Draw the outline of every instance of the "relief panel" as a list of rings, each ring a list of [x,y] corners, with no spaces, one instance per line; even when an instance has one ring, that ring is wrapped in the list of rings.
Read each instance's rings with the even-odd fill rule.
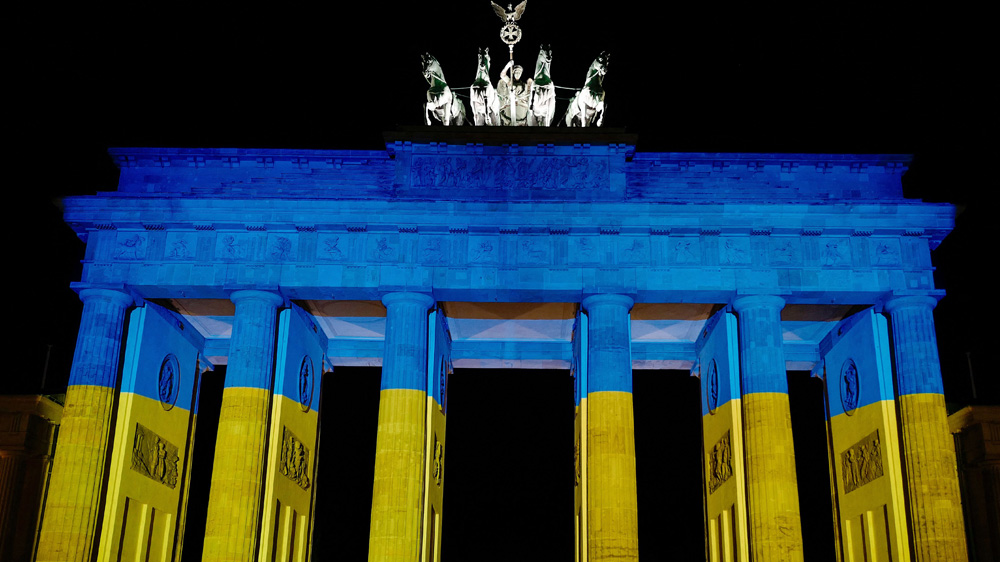
[[[162,438],[156,433],[137,422],[132,452],[131,468],[149,478],[172,488],[176,488],[178,477],[178,447]]]
[[[875,480],[883,475],[883,461],[881,451],[881,444],[878,429],[841,453],[842,474],[845,493],[849,493]]]
[[[285,426],[283,432],[281,454],[279,469],[282,474],[293,481],[303,489],[308,489],[311,483],[308,474],[309,449]]]

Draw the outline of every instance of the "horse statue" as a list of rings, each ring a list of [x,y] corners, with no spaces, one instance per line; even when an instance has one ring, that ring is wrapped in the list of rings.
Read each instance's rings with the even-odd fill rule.
[[[603,87],[603,79],[606,73],[610,54],[604,51],[594,61],[589,68],[584,87],[574,95],[570,102],[564,118],[565,124],[571,127],[585,127],[593,125],[601,127],[606,107],[604,102],[605,94]]]
[[[463,125],[465,121],[465,107],[461,100],[453,94],[446,82],[439,62],[429,53],[421,55],[423,74],[430,86],[427,91],[424,109],[425,125],[431,125],[432,116],[446,126],[453,125]]]
[[[479,126],[487,125],[491,126],[500,125],[499,108],[499,99],[490,79],[489,73],[490,63],[489,48],[480,48],[478,54],[478,66],[475,80],[470,88],[470,104],[472,109],[474,125]]]
[[[555,86],[550,75],[550,69],[552,58],[551,46],[542,44],[536,62],[534,78],[532,83],[530,109],[528,115],[528,126],[547,126],[551,125],[554,117],[556,97],[555,92]]]

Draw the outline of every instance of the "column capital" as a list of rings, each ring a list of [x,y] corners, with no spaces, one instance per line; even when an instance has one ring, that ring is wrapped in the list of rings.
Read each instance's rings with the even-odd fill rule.
[[[281,306],[284,302],[284,298],[280,295],[274,292],[258,290],[238,290],[231,293],[230,300],[235,304],[249,300],[262,300],[276,307]]]
[[[84,289],[79,292],[79,297],[81,301],[86,302],[99,299],[105,299],[113,303],[123,307],[127,307],[133,303],[133,298],[128,293],[119,290],[111,289],[89,288],[91,289]]]
[[[381,302],[388,308],[391,304],[404,303],[411,303],[419,305],[423,305],[425,309],[429,309],[435,305],[436,301],[429,295],[423,293],[409,292],[395,292],[386,294],[382,297]]]
[[[891,314],[894,311],[906,307],[915,307],[924,308],[928,310],[934,309],[939,301],[935,297],[927,295],[907,295],[905,296],[895,296],[891,297],[884,302],[883,310]]]
[[[626,295],[620,294],[599,294],[586,297],[581,303],[582,308],[589,311],[592,307],[604,305],[614,305],[621,306],[629,310],[634,306],[634,299]]]
[[[734,298],[732,302],[732,307],[737,313],[749,308],[758,308],[762,307],[780,310],[786,305],[784,298],[774,295],[748,295]]]

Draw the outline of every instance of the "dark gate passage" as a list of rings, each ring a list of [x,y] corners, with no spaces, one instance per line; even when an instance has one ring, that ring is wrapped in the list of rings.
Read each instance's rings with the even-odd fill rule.
[[[699,560],[705,555],[704,524],[702,498],[702,439],[701,418],[698,406],[700,399],[699,379],[683,371],[633,370],[633,398],[635,421],[637,499],[639,530],[639,550],[642,560]]]
[[[573,383],[568,371],[518,370],[475,370],[457,369],[449,382],[448,445],[446,465],[445,515],[442,532],[442,560],[451,562],[467,560],[488,561],[533,560],[559,562],[573,560],[574,546],[573,507]]]

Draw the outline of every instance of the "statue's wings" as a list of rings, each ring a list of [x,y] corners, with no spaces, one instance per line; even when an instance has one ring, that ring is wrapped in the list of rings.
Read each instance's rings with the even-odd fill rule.
[[[500,17],[502,21],[506,22],[507,20],[506,10],[501,6],[491,1],[491,4],[496,14]]]
[[[491,1],[491,4],[496,14],[505,22],[510,22],[519,20],[525,9],[527,0],[522,0],[522,2],[515,7],[513,11],[509,12],[501,6]]]
[[[526,7],[527,0],[522,0],[522,2],[515,7],[514,12],[513,19],[514,21],[519,20],[523,13]]]

